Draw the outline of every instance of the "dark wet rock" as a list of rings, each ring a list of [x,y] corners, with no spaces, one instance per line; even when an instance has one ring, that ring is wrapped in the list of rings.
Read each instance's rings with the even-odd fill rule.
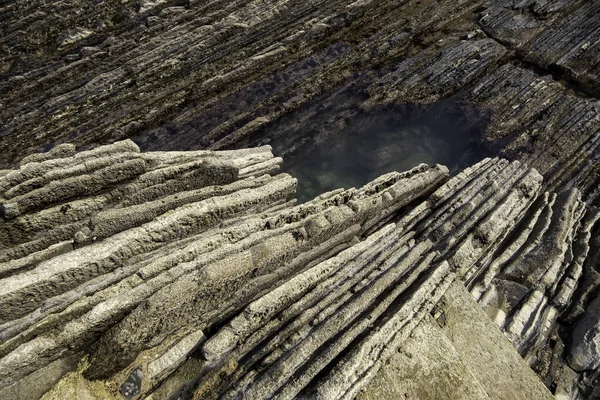
[[[491,6],[480,13],[478,23],[487,34],[510,47],[523,48],[546,28],[554,24],[570,11],[584,2],[579,1],[561,0],[528,0],[524,1],[502,0],[495,0]]]
[[[65,32],[59,35],[57,42],[58,46],[61,48],[66,46],[71,45],[84,39],[92,35],[94,31],[81,27],[76,27]]]
[[[239,0],[231,4],[203,2],[111,1],[82,5],[77,2],[58,5],[35,1],[25,5],[7,4],[3,24],[6,55],[3,59],[1,118],[0,161],[6,167],[26,154],[68,141],[82,148],[132,137],[145,150],[183,150],[236,148],[269,144],[290,162],[321,142],[319,135],[344,136],[344,123],[360,113],[379,109],[383,100],[392,114],[398,103],[428,103],[444,97],[467,94],[467,99],[484,108],[479,114],[490,114],[496,123],[489,126],[482,121],[472,137],[501,155],[526,161],[545,175],[555,192],[562,183],[578,185],[586,202],[598,175],[597,106],[593,100],[572,95],[572,90],[593,92],[594,73],[598,58],[594,48],[596,4],[578,1],[495,1],[491,4],[470,0],[438,2],[434,5],[414,0],[401,3],[382,0],[375,8],[372,2],[266,2],[260,4]],[[60,48],[56,44],[61,35],[85,29],[94,34]],[[552,75],[569,80],[575,87],[547,78]],[[317,120],[316,129],[293,129]],[[65,62],[63,56],[78,55],[82,58]]]
[[[598,70],[600,51],[598,25],[598,19],[600,15],[600,6],[594,2],[579,2],[580,6],[559,21],[550,25],[543,31],[527,46],[525,59],[542,67],[548,69],[554,68],[582,86],[587,91],[596,96],[600,95],[600,90]]]
[[[600,155],[600,132],[597,127],[600,120],[600,109],[592,101],[565,93],[564,88],[561,84],[550,79],[537,76],[534,72],[507,63],[492,74],[485,77],[468,95],[472,101],[498,111],[493,119],[485,138],[491,143],[502,143],[501,154],[511,158],[517,158],[531,164],[548,178],[549,189],[559,190],[561,186],[576,186],[582,191],[584,199],[592,203],[599,197],[597,192],[600,164],[597,160]]]
[[[7,65],[2,89],[5,94],[1,107],[3,164],[52,143],[72,142],[82,146],[133,137],[147,149],[151,149],[139,137],[152,144],[154,137],[161,142],[168,136],[169,149],[185,150],[219,146],[235,146],[243,138],[256,135],[264,126],[255,121],[273,121],[324,93],[329,93],[344,84],[355,75],[383,64],[397,64],[416,45],[415,38],[440,28],[449,20],[463,16],[480,3],[470,0],[440,3],[437,8],[411,1],[401,5],[390,1],[373,8],[370,3],[323,2],[260,3],[237,1],[226,7],[205,2],[170,2],[149,8],[159,2],[107,2],[87,5],[75,14],[77,3],[67,4],[62,12],[76,15],[57,22],[58,13],[52,5],[35,2],[24,8],[46,10],[35,18],[36,24],[26,25],[19,18],[23,10],[8,7],[4,24],[9,34],[5,40],[10,44],[44,34],[55,42],[28,42],[24,49],[12,48],[3,61]],[[478,52],[475,44],[448,54],[452,61],[464,60],[465,70],[456,69],[457,82],[431,82],[438,96],[457,89],[498,60],[503,49],[490,43]],[[95,34],[59,49],[55,43],[60,35],[84,27]],[[66,62],[55,57],[75,53],[83,55],[80,60]],[[44,32],[46,23],[55,26],[61,32]],[[449,37],[449,41],[464,36],[462,31]],[[434,49],[425,53],[425,58],[436,55]],[[21,147],[10,146],[14,140],[20,140]],[[476,26],[470,23],[468,33]],[[25,81],[13,79],[20,75]]]
[[[137,0],[138,10],[141,13],[143,13],[153,9],[160,5],[168,2],[168,0]]]
[[[415,57],[409,58],[397,65],[391,73],[378,80],[377,84],[369,88],[371,102],[390,102],[395,101],[415,103],[426,101],[427,102],[453,94],[469,83],[480,77],[506,54],[507,50],[496,42],[490,39],[483,39],[479,40],[453,41],[440,50],[434,48],[418,53]]]

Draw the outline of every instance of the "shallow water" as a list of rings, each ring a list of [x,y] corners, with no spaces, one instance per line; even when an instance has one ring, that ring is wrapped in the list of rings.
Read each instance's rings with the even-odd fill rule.
[[[298,178],[297,199],[303,203],[324,192],[339,188],[359,187],[387,172],[407,170],[421,163],[446,165],[451,171],[455,172],[495,153],[481,143],[490,121],[490,113],[463,101],[459,95],[427,105],[409,104],[365,105],[370,98],[365,89],[381,76],[382,72],[368,71],[352,78],[344,86],[324,94],[267,124],[257,131],[225,149],[252,147],[270,144],[276,156],[282,156],[284,160],[282,170]],[[281,88],[276,82],[284,83],[300,79],[295,75],[310,73],[297,66],[287,71],[286,79],[279,77],[258,82],[210,107],[195,119],[184,124],[170,123],[156,129],[144,132],[134,139],[144,151],[169,150],[192,150],[203,149],[236,127],[225,124],[228,119],[255,106]],[[337,46],[322,56],[333,58],[345,51],[345,46]],[[211,139],[208,133],[222,125],[227,127],[219,137]],[[263,114],[258,113],[247,119]]]
[[[334,134],[317,136],[314,145],[300,147],[284,165],[284,171],[299,179],[297,195],[299,202],[305,202],[324,192],[339,188],[359,187],[385,173],[393,171],[405,171],[421,163],[445,165],[455,172],[487,156],[492,153],[479,144],[483,132],[487,126],[487,120],[483,114],[474,113],[479,116],[473,119],[465,118],[464,106],[449,100],[416,109],[407,107],[359,113],[346,121],[344,128]]]

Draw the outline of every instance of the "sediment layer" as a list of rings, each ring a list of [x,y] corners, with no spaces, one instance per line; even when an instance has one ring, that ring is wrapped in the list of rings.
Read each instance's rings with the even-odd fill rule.
[[[553,377],[540,367],[557,332],[566,316],[577,322],[572,331],[573,345],[566,359],[582,383],[590,379],[588,370],[598,370],[598,348],[595,342],[596,286],[590,279],[590,262],[597,262],[592,234],[598,227],[599,211],[585,205],[577,188],[557,194],[544,191],[543,175],[523,163],[494,158],[484,160],[451,178],[446,167],[420,165],[406,172],[386,174],[358,189],[339,189],[295,206],[296,179],[276,172],[282,159],[274,158],[269,147],[233,151],[141,152],[133,142],[125,141],[74,154],[69,148],[30,157],[1,178],[4,240],[0,303],[0,394],[10,399],[35,379],[38,397],[48,390],[47,398],[66,397],[77,381],[89,382],[79,389],[127,398],[183,396],[197,398],[290,398],[295,397],[352,398],[365,389],[384,363],[401,347],[421,321],[428,318],[453,282],[465,284],[523,357],[543,376]],[[97,188],[86,196],[77,185]]]

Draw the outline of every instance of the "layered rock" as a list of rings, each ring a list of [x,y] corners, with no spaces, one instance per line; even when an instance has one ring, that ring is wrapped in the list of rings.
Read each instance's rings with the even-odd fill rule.
[[[450,179],[446,167],[421,165],[407,172],[386,174],[359,189],[337,190],[300,205],[294,205],[295,179],[286,174],[271,175],[280,165],[268,147],[235,151],[220,151],[140,153],[136,145],[127,141],[76,153],[67,146],[23,160],[19,169],[6,173],[1,179],[5,262],[2,267],[0,370],[2,398],[19,398],[25,389],[29,397],[38,398],[69,372],[46,397],[85,396],[128,398],[181,396],[194,398],[281,397],[353,398],[365,388],[424,318],[430,314],[452,283],[464,281],[524,357],[534,366],[540,349],[546,346],[582,275],[597,211],[585,208],[577,189],[557,195],[543,192],[543,176],[523,163],[488,158]],[[594,327],[584,316],[576,330],[570,365],[579,371],[597,368]],[[583,314],[594,315],[595,302]]]
[[[506,55],[507,51],[504,47],[493,40],[486,38],[478,40],[466,40],[448,43],[439,50],[432,48],[424,51],[398,64],[393,71],[369,88],[371,102],[384,102],[401,101],[414,103],[425,101],[429,102],[453,94],[466,85],[480,77]]]
[[[598,123],[600,119],[600,109],[590,100],[580,98],[572,94],[565,93],[562,85],[546,77],[540,77],[530,71],[511,64],[507,64],[483,79],[470,92],[468,96],[471,101],[499,111],[492,122],[486,139],[492,143],[504,142],[501,154],[507,157],[519,159],[532,165],[548,178],[549,188],[558,192],[563,188],[577,187],[583,194],[584,199],[591,203],[599,201],[597,190],[600,164],[598,160],[600,156]]]
[[[6,237],[2,281],[2,384],[6,393],[22,380],[40,379],[38,371],[55,369],[56,363],[81,358],[81,352],[89,352],[91,363],[85,374],[91,377],[110,377],[140,357],[148,360],[144,372],[144,391],[149,391],[174,369],[203,338],[202,330],[215,326],[262,293],[349,246],[356,236],[393,216],[397,210],[432,191],[447,178],[447,169],[422,166],[403,174],[391,173],[360,189],[327,194],[307,204],[292,208],[295,180],[286,174],[272,176],[263,174],[277,169],[280,159],[273,158],[269,148],[227,152],[171,153],[139,153],[133,142],[122,142],[66,158],[38,157],[4,176],[2,180]],[[115,153],[125,162],[110,163],[112,174],[88,166],[115,160]],[[20,221],[29,221],[32,227],[25,236],[22,232]],[[77,185],[91,188],[88,197],[82,198]],[[140,168],[130,174],[130,157]],[[53,189],[65,186],[72,190],[53,190],[51,196],[41,196]],[[58,177],[43,186],[50,175]]]
[[[431,399],[435,398],[488,400],[493,399],[555,399],[552,395],[485,313],[465,288],[461,282],[457,281],[453,283],[434,309],[434,313],[418,325],[409,338],[388,361],[373,380],[357,398],[363,400],[381,400],[395,398],[408,398]],[[488,368],[481,368],[484,363]]]
[[[285,158],[312,144],[319,132],[296,132],[292,129],[277,129],[277,122],[284,119],[286,127],[303,122],[303,109],[326,97],[335,103],[348,102],[349,107],[332,111],[332,123],[351,117],[357,107],[369,109],[391,103],[427,103],[449,96],[462,96],[487,81],[515,108],[493,101],[479,102],[478,92],[467,100],[483,105],[500,121],[519,111],[539,110],[535,121],[520,115],[509,132],[494,125],[477,133],[480,139],[492,139],[491,147],[527,162],[545,174],[546,169],[572,163],[575,148],[582,163],[598,158],[592,139],[598,130],[590,124],[595,100],[585,96],[582,90],[594,95],[594,71],[598,61],[597,43],[597,5],[582,1],[495,1],[489,4],[477,0],[426,2],[414,1],[301,1],[236,2],[179,1],[105,1],[100,5],[74,1],[58,5],[41,1],[7,3],[3,8],[0,88],[4,94],[0,109],[2,124],[0,160],[4,168],[33,151],[68,141],[84,147],[132,137],[147,150],[173,150],[218,149],[269,144]],[[552,156],[545,142],[554,143],[558,121],[579,126],[570,146]],[[524,69],[509,79],[523,87],[508,87],[494,79],[513,63]],[[520,135],[522,128],[530,132],[508,148],[497,136]],[[575,90],[580,98],[558,98]],[[557,81],[540,77],[556,75]]]
[[[553,331],[558,317],[569,303],[581,274],[582,268],[581,264],[588,250],[582,247],[576,255],[574,251],[574,237],[578,229],[584,209],[576,191],[564,193],[560,196],[546,194],[530,211],[512,237],[503,243],[503,251],[481,263],[478,276],[472,276],[470,284],[474,295],[506,334],[523,356],[534,365],[540,346],[545,345]],[[590,229],[586,225],[583,230]]]
[[[188,1],[105,2],[101,5],[74,2],[58,5],[37,1],[26,4],[10,2],[3,6],[2,38],[2,90],[5,95],[1,104],[3,164],[7,166],[32,150],[48,144],[69,141],[82,146],[140,135],[151,145],[154,139],[163,142],[163,133],[178,132],[168,148],[186,149],[238,143],[270,121],[295,110],[301,105],[343,83],[357,68],[365,69],[394,54],[402,53],[411,36],[405,29],[421,32],[437,28],[450,15],[456,16],[477,6],[477,1],[444,2],[438,9],[410,3],[383,2],[376,8],[371,2],[267,1],[238,0],[234,2]],[[348,47],[348,39],[362,43]],[[372,38],[362,41],[366,31]],[[11,146],[18,140],[22,147]],[[374,35],[383,27],[382,35]]]
[[[422,299],[440,297],[454,275],[461,280],[555,394],[597,396],[598,362],[599,225],[600,143],[598,96],[598,3],[558,0],[364,1],[161,1],[50,2],[35,0],[27,2],[9,1],[0,6],[0,93],[0,165],[0,196],[0,315],[0,398],[26,393],[36,398],[79,363],[87,379],[103,378],[98,386],[73,373],[56,388],[58,398],[75,397],[69,390],[83,386],[101,396],[164,396],[182,391],[204,397],[237,393],[249,386],[255,395],[353,396],[433,306]],[[407,173],[387,175],[360,189],[332,192],[295,208],[295,180],[286,174],[274,175],[285,156],[287,161],[330,138],[341,139],[357,119],[404,113],[418,115],[434,101],[460,125],[470,126],[468,138],[489,153],[517,162],[489,159],[467,169],[442,186],[448,172],[441,167],[420,167]],[[462,160],[449,167],[456,172],[483,156],[466,147]],[[129,141],[96,147],[133,137],[148,154]],[[349,273],[364,277],[346,285]],[[289,296],[280,304],[271,293]],[[250,150],[210,151],[257,146]],[[374,242],[377,254],[363,247]]]
[[[598,18],[600,11],[597,3],[582,1],[525,1],[519,2],[500,0],[484,11],[479,24],[491,36],[516,49],[524,60],[554,73],[559,74],[576,83],[585,91],[597,97],[600,93],[598,82],[597,68],[599,57],[598,39],[600,39],[598,29]]]

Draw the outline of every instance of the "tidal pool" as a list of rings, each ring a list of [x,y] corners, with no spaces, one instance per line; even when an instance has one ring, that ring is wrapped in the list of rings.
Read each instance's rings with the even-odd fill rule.
[[[339,188],[359,187],[385,173],[393,171],[405,171],[421,163],[446,165],[453,173],[491,154],[491,150],[480,144],[483,131],[488,125],[488,117],[478,110],[465,110],[470,106],[451,100],[446,100],[427,106],[411,107],[407,106],[360,112],[345,120],[342,128],[331,134],[319,134],[314,136],[310,144],[306,144],[284,159],[284,171],[298,178],[298,201],[305,202],[324,192]]]

